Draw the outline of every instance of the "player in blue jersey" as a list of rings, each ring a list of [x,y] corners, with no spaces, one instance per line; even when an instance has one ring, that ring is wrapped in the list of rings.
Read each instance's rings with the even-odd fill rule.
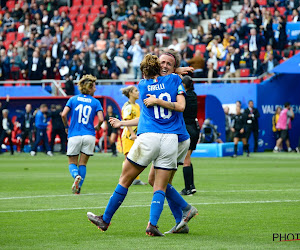
[[[87,214],[90,221],[99,227],[101,230],[106,231],[110,223],[112,217],[125,198],[129,187],[134,179],[138,175],[153,161],[154,163],[156,176],[153,187],[154,192],[150,212],[150,218],[146,232],[149,236],[164,236],[157,228],[157,223],[162,211],[168,183],[171,177],[172,170],[177,169],[178,138],[178,134],[184,133],[185,128],[176,111],[183,112],[185,105],[184,89],[179,76],[174,74],[163,77],[159,77],[160,69],[160,64],[158,58],[152,55],[146,55],[141,64],[141,69],[146,79],[140,81],[139,86],[140,94],[143,99],[147,98],[148,94],[157,96],[159,100],[160,106],[154,106],[147,108],[144,106],[139,120],[137,137],[130,151],[124,164],[123,170],[117,187],[109,202],[103,215],[97,216],[90,212]],[[191,206],[188,204],[187,209],[189,210]],[[168,84],[171,80],[172,85]]]
[[[78,85],[81,94],[71,97],[68,101],[62,113],[62,119],[65,126],[66,132],[68,135],[68,140],[67,155],[69,158],[69,171],[74,180],[72,187],[72,192],[76,194],[80,194],[82,184],[83,184],[86,174],[86,165],[90,156],[94,155],[95,139],[95,130],[99,130],[104,119],[103,114],[103,110],[99,100],[95,99],[93,96],[96,90],[95,81],[96,83],[96,78],[91,75],[84,75],[79,82]],[[71,117],[70,126],[68,126],[67,117],[69,113]],[[98,124],[94,127],[94,119],[96,115],[98,119]]]

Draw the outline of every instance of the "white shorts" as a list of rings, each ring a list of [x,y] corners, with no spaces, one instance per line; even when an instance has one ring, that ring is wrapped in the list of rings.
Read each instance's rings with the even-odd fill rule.
[[[94,154],[95,142],[95,136],[89,135],[84,135],[82,136],[76,136],[68,138],[67,155],[68,156],[76,156],[80,154],[81,153],[83,153],[89,156],[91,156]]]
[[[174,134],[149,133],[148,133],[145,133],[138,136],[130,150],[126,158],[132,163],[141,167],[147,167],[153,160],[154,168],[158,169],[175,170],[177,169],[177,164],[178,142],[178,136]]]
[[[184,161],[185,158],[189,149],[190,145],[190,138],[186,140],[181,142],[178,142],[178,153],[177,162],[179,165],[183,165]]]

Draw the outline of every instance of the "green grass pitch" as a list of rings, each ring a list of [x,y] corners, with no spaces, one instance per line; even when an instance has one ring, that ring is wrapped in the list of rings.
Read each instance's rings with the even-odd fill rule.
[[[60,155],[49,157],[40,152],[35,158],[27,154],[10,155],[6,152],[0,158],[0,249],[300,249],[300,241],[279,242],[273,240],[273,233],[283,234],[298,233],[300,239],[300,156],[295,153],[261,153],[253,154],[249,157],[207,159],[193,159],[197,192],[193,197],[185,197],[187,201],[198,208],[200,214],[189,222],[190,233],[186,235],[168,235],[158,238],[145,236],[145,231],[148,220],[152,193],[151,186],[134,186],[129,189],[129,193],[123,204],[114,217],[108,231],[102,232],[89,222],[86,216],[86,212],[102,213],[117,183],[121,172],[122,156],[114,158],[107,154],[97,154],[90,159],[87,169],[87,174],[81,196],[71,195],[72,180],[68,171],[67,157]],[[160,229],[163,233],[174,226],[174,220],[166,203],[159,223]],[[178,192],[184,186],[181,166],[173,182]],[[146,182],[149,168],[140,177]]]

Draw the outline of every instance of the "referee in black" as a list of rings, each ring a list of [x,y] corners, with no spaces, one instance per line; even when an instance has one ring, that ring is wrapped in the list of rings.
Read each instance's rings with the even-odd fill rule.
[[[196,149],[196,147],[199,137],[200,129],[197,118],[197,106],[198,108],[197,99],[197,95],[194,91],[194,87],[192,79],[190,76],[185,76],[183,79],[183,85],[186,91],[186,106],[183,115],[187,130],[190,136],[190,141],[191,139],[190,146],[188,152],[184,161],[183,170],[184,179],[185,183],[185,188],[181,191],[181,195],[190,195],[195,194],[196,190],[194,182],[193,166],[191,162],[191,157],[192,151]]]
[[[234,135],[233,137],[234,143],[234,153],[233,158],[237,157],[237,153],[238,143],[240,139],[242,140],[243,144],[243,148],[247,153],[247,157],[249,157],[249,147],[247,143],[246,135],[245,131],[246,123],[246,118],[241,112],[241,108],[242,107],[238,106],[236,108],[236,113],[233,117],[233,124],[231,129]]]

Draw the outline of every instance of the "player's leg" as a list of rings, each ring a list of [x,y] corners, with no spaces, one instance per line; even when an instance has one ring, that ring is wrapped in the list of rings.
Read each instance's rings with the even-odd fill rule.
[[[31,157],[32,156],[36,155],[37,148],[39,144],[42,140],[42,132],[43,134],[42,130],[37,128],[36,131],[35,136],[35,140],[34,147],[33,145],[30,155],[31,153]]]
[[[259,134],[258,129],[253,129],[254,143],[254,152],[257,152],[258,150],[258,138]]]
[[[190,150],[188,150],[186,157],[184,160],[183,171],[184,180],[185,184],[185,188],[181,191],[181,195],[192,195],[193,176],[193,170],[191,164],[191,155],[192,151]]]
[[[112,132],[109,138],[110,143],[112,151],[112,155],[115,156],[117,156],[116,147],[116,145],[115,141],[116,143],[117,134],[114,132]]]
[[[249,152],[250,154],[249,147],[249,143],[248,145],[247,140],[244,135],[241,139],[243,143],[243,149],[247,154],[248,158],[249,156]]]
[[[46,129],[44,129],[42,135],[42,139],[44,142],[45,147],[47,152],[47,155],[52,156],[53,156],[49,143],[49,140]]]
[[[14,151],[12,139],[12,133],[8,134],[7,133],[8,140],[9,142],[11,155],[15,154],[14,153]]]
[[[236,136],[236,132],[235,134],[235,137],[233,138],[234,146],[234,153],[233,157],[237,157],[237,151],[238,147],[239,137]]]

